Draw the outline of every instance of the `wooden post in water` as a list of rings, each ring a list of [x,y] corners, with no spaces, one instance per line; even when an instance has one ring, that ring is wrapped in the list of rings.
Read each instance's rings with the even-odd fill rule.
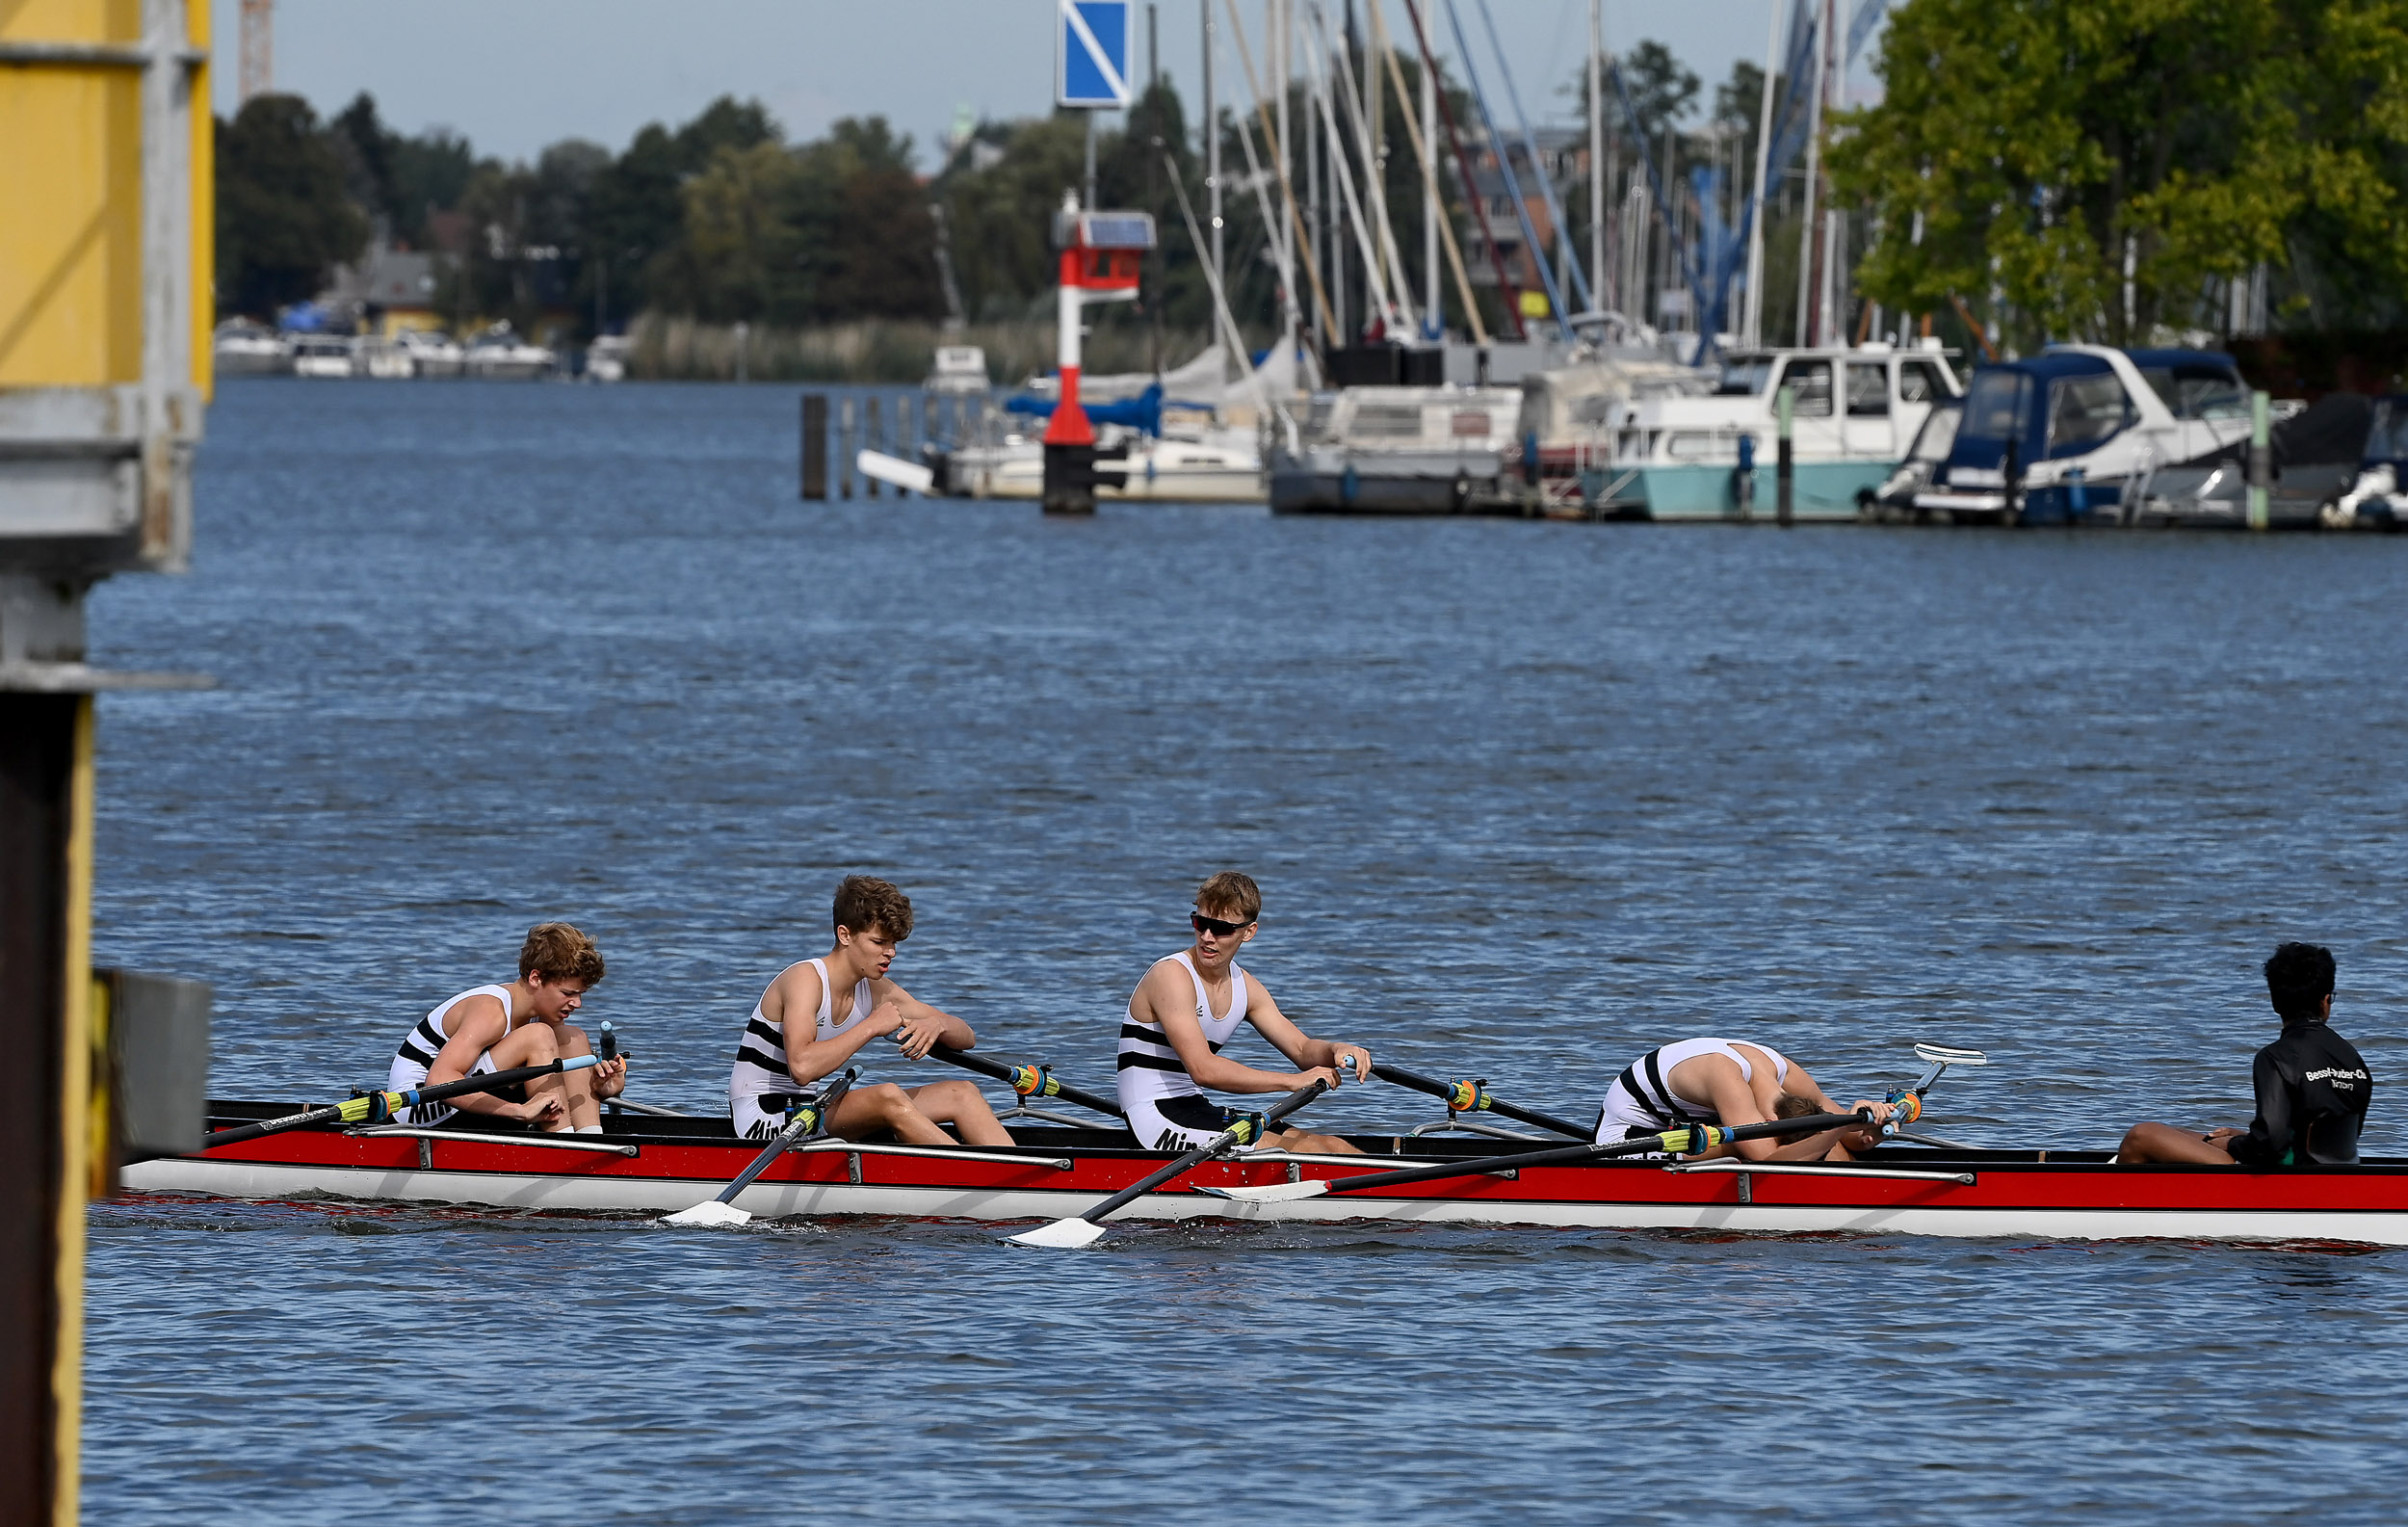
[[[874,391],[862,404],[862,450],[886,450],[885,421],[879,415],[879,401]],[[875,498],[879,495],[879,479],[862,471],[862,491]]]
[[[838,457],[835,466],[840,497],[849,500],[853,496],[853,466],[855,455],[855,399],[849,395],[839,400]]]
[[[2247,524],[2252,531],[2266,531],[2270,526],[2269,493],[2271,471],[2270,447],[2270,397],[2266,391],[2253,391],[2251,400],[2252,419],[2251,444],[2247,461]]]
[[[828,444],[828,415],[827,399],[824,393],[805,393],[801,399],[801,473],[800,497],[807,501],[824,501],[827,498]]]
[[[1776,458],[1776,522],[1785,529],[1793,523],[1793,434],[1794,388],[1784,384],[1776,394],[1777,437]]]

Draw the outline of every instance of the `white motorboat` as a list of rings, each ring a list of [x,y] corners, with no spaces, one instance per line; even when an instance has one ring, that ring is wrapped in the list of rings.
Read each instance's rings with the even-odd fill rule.
[[[991,389],[982,347],[967,345],[938,346],[934,353],[932,369],[923,385],[925,392],[939,395],[969,396],[982,395]]]
[[[557,369],[558,357],[551,349],[529,343],[515,333],[509,320],[502,320],[472,337],[463,351],[463,371],[466,376],[489,380],[532,380],[551,375]]]
[[[293,348],[289,340],[272,329],[249,319],[237,317],[225,320],[216,328],[213,343],[214,372],[220,378],[267,375],[290,375],[293,369]]]
[[[627,358],[633,348],[633,340],[626,334],[597,336],[587,350],[583,375],[588,382],[607,383],[619,382],[625,379]]]
[[[1916,507],[1967,523],[2123,521],[2125,492],[2164,465],[2191,461],[2249,436],[2250,393],[2230,355],[2193,350],[2121,350],[2090,345],[2058,345],[2028,358],[1983,366],[1975,373],[1949,458],[1915,500]]]
[[[1513,452],[1524,395],[1515,387],[1374,386],[1350,388],[1319,402],[1310,429],[1295,447],[1275,445],[1270,458],[1270,500],[1273,513],[1411,514],[1462,513],[1496,497],[1509,452]]]
[[[1891,475],[1936,402],[1956,397],[1961,389],[1942,352],[1869,344],[1863,347],[1745,350],[1730,352],[1711,396],[1637,398],[1611,410],[1612,456],[1584,475],[1590,502],[1639,510],[1655,520],[1714,520],[1777,513],[1777,450],[1779,399],[1786,389],[1792,402],[1793,514],[1800,520],[1856,520],[1862,507]],[[1741,473],[1743,454],[1752,469]]]
[[[307,333],[293,336],[292,371],[297,377],[322,379],[349,379],[357,374],[357,343],[352,335]]]
[[[408,357],[412,375],[418,378],[458,378],[463,371],[463,354],[461,347],[440,329],[404,329],[394,336],[394,345]]]

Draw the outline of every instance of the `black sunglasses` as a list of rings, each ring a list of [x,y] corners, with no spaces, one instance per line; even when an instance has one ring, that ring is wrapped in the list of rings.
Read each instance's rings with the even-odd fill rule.
[[[1199,912],[1191,912],[1191,924],[1199,935],[1208,932],[1219,936],[1229,936],[1251,925],[1254,920],[1250,918],[1241,921],[1229,921],[1209,917]]]

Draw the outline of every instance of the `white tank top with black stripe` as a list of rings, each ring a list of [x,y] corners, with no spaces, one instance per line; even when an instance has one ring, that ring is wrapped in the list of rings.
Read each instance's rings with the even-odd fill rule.
[[[1679,1096],[1668,1087],[1668,1075],[1678,1065],[1703,1054],[1720,1054],[1736,1063],[1743,1078],[1752,1081],[1753,1067],[1747,1057],[1729,1040],[1716,1038],[1700,1038],[1661,1046],[1631,1064],[1610,1087],[1601,1115],[1597,1138],[1601,1141],[1623,1138],[1623,1131],[1652,1132],[1692,1122],[1720,1123],[1716,1110]],[[1774,1065],[1776,1084],[1785,1082],[1790,1064],[1780,1052],[1752,1040],[1744,1043],[1765,1055]]]
[[[1171,1096],[1202,1094],[1159,1025],[1136,1018],[1133,996],[1121,1026],[1116,1064],[1118,1095],[1125,1112],[1135,1102],[1150,1102]],[[1191,978],[1195,1003],[1195,1016],[1211,1050],[1217,1055],[1245,1016],[1248,1004],[1248,981],[1243,971],[1233,963],[1231,969],[1233,993],[1228,1013],[1214,1017],[1205,985],[1186,951],[1156,962],[1177,961]]]
[[[731,1075],[729,1093],[731,1116],[741,1099],[771,1093],[792,1093],[798,1086],[788,1068],[782,1022],[773,1023],[766,1018],[758,1001],[747,1021]],[[854,985],[850,1014],[840,1022],[834,1019],[830,982],[824,959],[815,958],[805,961],[819,974],[821,988],[814,1031],[815,1040],[833,1040],[869,1016],[874,1007],[871,983],[866,977]]]
[[[505,1016],[505,1036],[513,1027],[511,993],[506,986],[495,984],[477,987],[447,999],[419,1021],[403,1040],[388,1068],[387,1090],[406,1091],[424,1085],[432,1063],[450,1039],[445,1020],[454,1008],[470,997],[488,994],[500,1001]],[[457,1112],[451,1104],[438,1102],[423,1104],[405,1111],[404,1122],[422,1127],[440,1122]],[[468,1069],[470,1074],[488,1072],[495,1068],[488,1049]]]

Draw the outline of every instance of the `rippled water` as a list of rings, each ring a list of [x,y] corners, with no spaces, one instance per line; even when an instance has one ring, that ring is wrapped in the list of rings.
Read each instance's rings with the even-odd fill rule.
[[[1248,964],[1309,1027],[1571,1114],[1646,1044],[1704,1031],[1764,1035],[1842,1091],[1903,1076],[1915,1040],[1984,1047],[1996,1064],[1945,1084],[1932,1127],[1983,1143],[2105,1146],[2135,1117],[2245,1122],[2248,1054],[2272,1028],[2254,965],[2283,936],[2332,943],[2343,967],[2336,1019],[2386,1082],[2402,1075],[2400,898],[2408,704],[2395,678],[2405,544],[2386,540],[1296,521],[1230,508],[1108,510],[1091,523],[1047,523],[1022,505],[796,502],[791,389],[253,383],[224,388],[202,458],[195,575],[110,584],[94,599],[102,660],[215,672],[220,690],[104,701],[99,957],[217,984],[217,1093],[289,1097],[372,1080],[417,1014],[507,965],[528,923],[563,915],[597,935],[613,964],[586,1015],[617,1023],[638,1055],[639,1097],[714,1106],[742,1017],[771,972],[821,947],[828,889],[852,868],[903,882],[920,915],[898,977],[978,1024],[988,1045],[1102,1086],[1125,992],[1149,960],[1185,943],[1186,892],[1212,868],[1247,867],[1269,899]],[[1005,1251],[982,1226],[869,1222],[683,1236],[634,1221],[131,1199],[93,1210],[86,1456],[92,1519],[782,1521],[794,1518],[1800,1521],[2256,1521],[2314,1503],[2332,1520],[2387,1518],[2406,1325],[2402,1252],[1245,1224],[1133,1225],[1084,1256]],[[1323,1123],[1419,1120],[1412,1095],[1365,1088],[1315,1108]],[[2379,1088],[2369,1148],[2400,1151],[2402,1113]]]

